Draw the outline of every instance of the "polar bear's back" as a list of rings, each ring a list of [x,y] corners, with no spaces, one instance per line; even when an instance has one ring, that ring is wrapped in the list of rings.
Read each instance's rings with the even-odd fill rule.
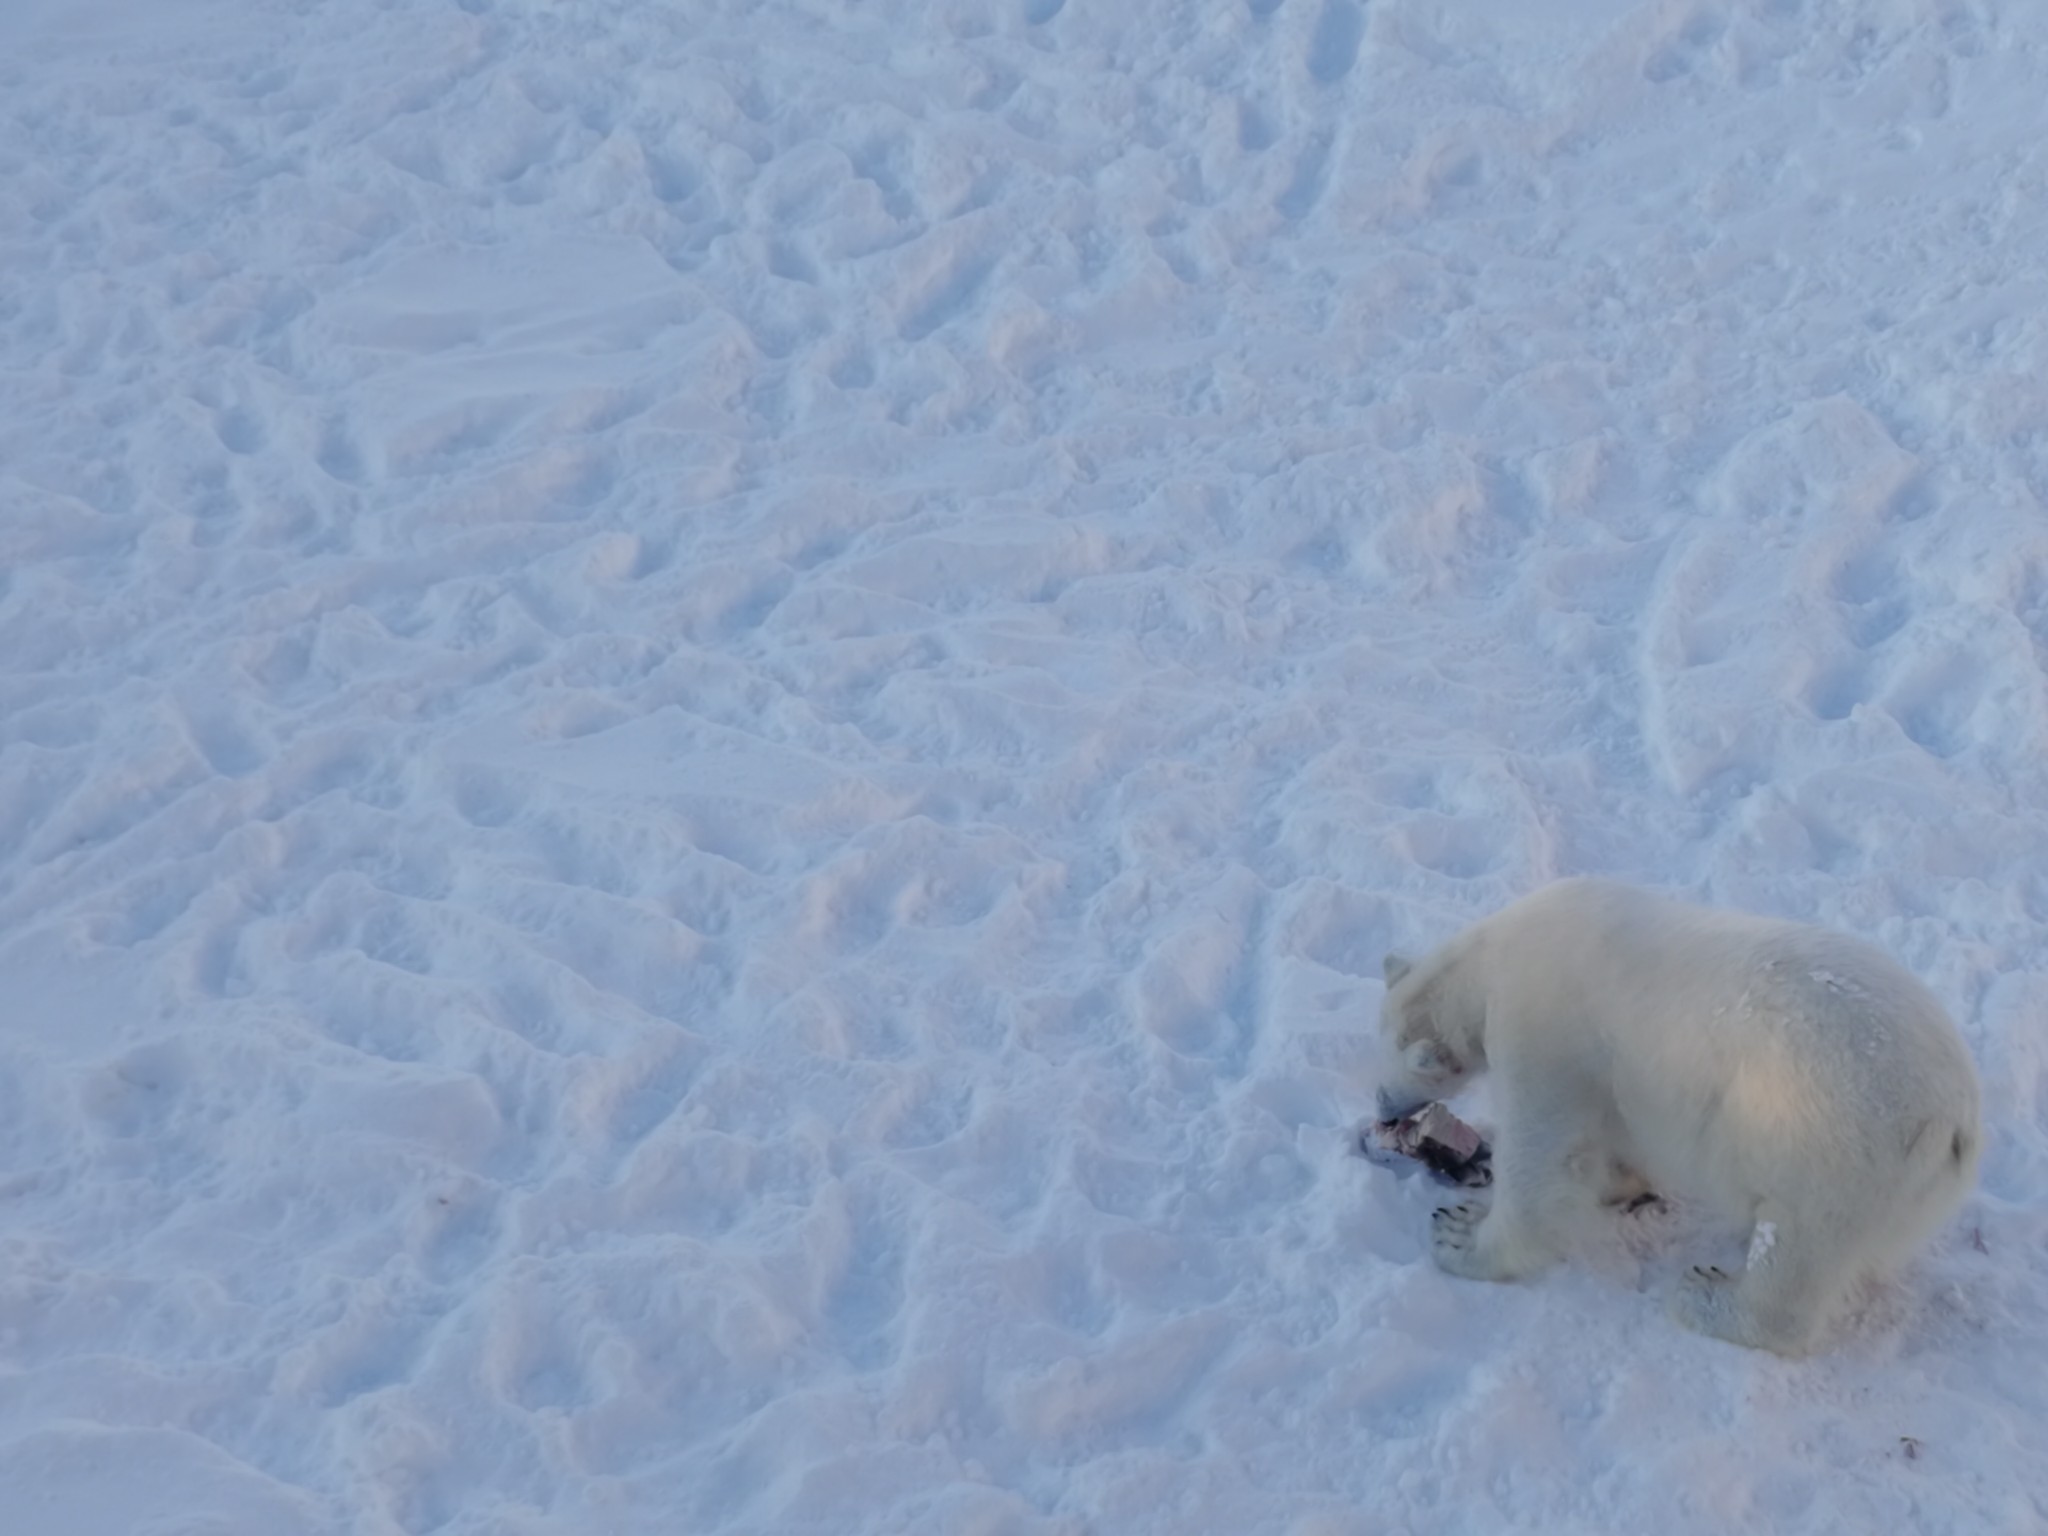
[[[1677,1008],[1697,1020],[1717,1014],[1776,1016],[1795,1029],[1803,1022],[1824,1037],[1932,1034],[1951,1060],[1966,1063],[1947,1013],[1923,984],[1890,956],[1860,939],[1816,925],[1689,903],[1658,893],[1602,879],[1576,878],[1553,883],[1505,909],[1488,926],[1500,926],[1517,971],[1547,973],[1583,1001],[1587,972],[1602,974],[1605,993],[1638,1005],[1655,1000],[1659,1011]]]
[[[1744,1007],[1782,1029],[1805,1031],[1818,1051],[1840,1057],[1831,1063],[1841,1076],[1859,1075],[1859,1065],[1900,1053],[1923,1074],[1968,1066],[1954,1027],[1943,1007],[1917,978],[1889,956],[1855,938],[1817,927],[1776,922],[1758,936],[1750,959]]]

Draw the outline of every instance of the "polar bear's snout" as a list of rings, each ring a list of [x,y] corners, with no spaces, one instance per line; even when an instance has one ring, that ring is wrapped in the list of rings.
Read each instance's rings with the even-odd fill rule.
[[[1428,965],[1421,972],[1406,958],[1390,953],[1384,963],[1385,989],[1378,1028],[1378,1064],[1374,1074],[1378,1114],[1382,1120],[1399,1119],[1426,1106],[1455,1096],[1486,1063],[1483,1048],[1476,1031],[1452,1016],[1462,1008],[1465,999],[1445,990]]]
[[[1375,1099],[1382,1119],[1399,1118],[1430,1103],[1453,1097],[1464,1085],[1470,1074],[1465,1064],[1442,1047],[1431,1042],[1415,1042],[1400,1050],[1379,1076]]]

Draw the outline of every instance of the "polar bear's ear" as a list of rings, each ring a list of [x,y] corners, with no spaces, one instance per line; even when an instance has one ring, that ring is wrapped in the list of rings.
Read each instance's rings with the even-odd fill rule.
[[[1388,953],[1383,959],[1383,977],[1385,985],[1390,989],[1412,970],[1412,961],[1398,954]]]

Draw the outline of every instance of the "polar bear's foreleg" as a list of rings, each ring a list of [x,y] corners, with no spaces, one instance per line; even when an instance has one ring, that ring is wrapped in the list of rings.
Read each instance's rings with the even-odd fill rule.
[[[1671,1300],[1671,1312],[1678,1321],[1697,1332],[1745,1346],[1797,1357],[1809,1351],[1823,1322],[1851,1280],[1842,1236],[1828,1230],[1825,1220],[1796,1220],[1767,1204],[1760,1212],[1751,1240],[1747,1265],[1738,1276],[1708,1265],[1693,1268]]]
[[[1438,1267],[1455,1276],[1503,1282],[1530,1276],[1550,1266],[1562,1256],[1564,1235],[1570,1228],[1574,1208],[1587,1202],[1589,1193],[1578,1170],[1586,1155],[1572,1105],[1505,1104],[1494,1156],[1495,1180],[1492,1204],[1484,1209],[1468,1204],[1439,1209],[1432,1220],[1431,1253]]]

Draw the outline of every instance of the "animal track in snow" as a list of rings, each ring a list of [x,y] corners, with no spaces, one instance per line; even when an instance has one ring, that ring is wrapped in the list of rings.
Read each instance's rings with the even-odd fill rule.
[[[368,476],[364,453],[351,431],[344,424],[332,423],[322,431],[314,462],[332,479],[347,484],[356,484]]]
[[[1976,743],[1981,733],[1976,720],[1983,698],[1985,670],[1982,662],[1954,654],[1916,665],[1886,690],[1882,701],[1910,740],[1937,758],[1950,758]]]
[[[1701,70],[1727,28],[1717,12],[1703,8],[1691,11],[1652,47],[1642,66],[1643,77],[1655,84],[1664,84]]]
[[[501,827],[513,822],[525,809],[529,796],[529,785],[519,776],[475,765],[463,765],[454,771],[452,777],[452,800],[459,815],[472,826],[485,829]]]
[[[1333,138],[1331,131],[1323,130],[1311,135],[1297,156],[1292,178],[1275,203],[1278,212],[1291,221],[1299,221],[1312,213],[1326,191]]]
[[[897,1203],[868,1188],[851,1188],[843,1184],[823,1203],[827,1233],[823,1252],[813,1256],[824,1265],[823,1319],[854,1369],[867,1372],[890,1364],[899,1349],[897,1323],[904,1305],[907,1267],[911,1256],[911,1233]]]
[[[956,241],[955,248],[947,254],[931,275],[915,285],[912,294],[901,307],[898,324],[899,334],[907,341],[920,341],[967,311],[996,268],[995,258]]]
[[[1903,597],[1903,576],[1895,555],[1882,547],[1865,547],[1845,556],[1836,567],[1829,585],[1832,596],[1846,604],[1861,606]]]
[[[1292,952],[1340,974],[1379,980],[1383,961],[1390,944],[1391,926],[1385,901],[1321,881],[1310,881],[1299,896],[1286,927]]]
[[[101,942],[124,946],[142,945],[158,937],[183,916],[211,883],[205,869],[189,866],[153,871],[126,882],[92,920],[92,930]]]
[[[1253,101],[1240,101],[1237,110],[1237,141],[1240,148],[1250,154],[1258,154],[1270,147],[1279,139],[1279,133],[1267,111]]]
[[[879,1138],[883,1145],[901,1149],[929,1147],[951,1140],[967,1126],[974,1112],[975,1094],[972,1084],[945,1081],[945,1075],[928,1069],[905,1068],[881,1116],[885,1123]]]
[[[1397,834],[1402,848],[1417,865],[1455,880],[1473,880],[1500,869],[1509,851],[1509,841],[1502,828],[1468,818],[1426,815],[1412,817],[1401,825]]]
[[[251,412],[237,408],[223,411],[216,420],[216,429],[222,446],[232,453],[245,456],[261,451],[268,441],[268,434],[260,418]]]
[[[485,1266],[498,1247],[504,1231],[502,1198],[494,1187],[474,1179],[449,1181],[444,1188],[425,1187],[417,1193],[418,1207],[407,1227],[409,1247],[422,1276],[430,1285],[463,1285]]]
[[[1258,1026],[1257,969],[1260,923],[1256,913],[1245,918],[1243,927],[1217,914],[1184,928],[1156,944],[1133,980],[1134,1002],[1138,1023],[1178,1055],[1210,1061],[1224,1076],[1237,1077],[1245,1070]]]
[[[699,1034],[680,1028],[656,1035],[634,1060],[607,1064],[607,1082],[596,1092],[598,1103],[589,1117],[594,1130],[615,1146],[627,1149],[637,1146],[679,1113],[704,1065],[709,1047]]]
[[[1364,12],[1357,0],[1324,0],[1308,50],[1307,69],[1317,84],[1328,86],[1340,81],[1350,73],[1357,61],[1364,35]]]
[[[279,1377],[288,1390],[305,1395],[329,1409],[406,1381],[422,1368],[431,1342],[446,1313],[443,1306],[424,1297],[389,1291],[376,1281],[359,1286],[342,1316],[287,1352],[278,1364]]]
[[[1100,1283],[1099,1261],[1080,1238],[1069,1237],[1057,1243],[1042,1245],[1015,1258],[1010,1273],[1010,1285],[1024,1306],[1066,1330],[1084,1338],[1101,1338],[1117,1317],[1120,1311]]]
[[[1871,697],[1870,666],[1866,660],[1858,658],[1819,669],[1807,684],[1804,696],[1808,707],[1823,721],[1839,721],[1849,717],[1857,705],[1868,701]]]
[[[216,773],[231,778],[244,778],[254,773],[269,760],[268,752],[252,733],[234,719],[230,711],[210,706],[201,706],[185,711],[185,725],[192,742]]]
[[[480,1355],[484,1379],[501,1400],[527,1413],[572,1413],[593,1403],[598,1394],[590,1373],[592,1325],[588,1315],[580,1309],[562,1307],[560,1297],[538,1293],[539,1287],[522,1287],[516,1296],[500,1296],[491,1313],[491,1326]]]
[[[95,1077],[84,1090],[88,1111],[110,1134],[119,1137],[161,1136],[183,1112],[180,1101],[193,1077],[193,1065],[183,1042],[165,1040],[132,1048]]]

